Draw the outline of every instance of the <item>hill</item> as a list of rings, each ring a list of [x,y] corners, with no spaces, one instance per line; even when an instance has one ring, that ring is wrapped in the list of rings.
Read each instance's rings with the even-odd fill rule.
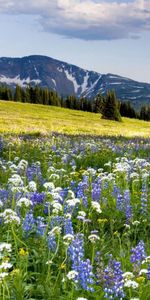
[[[113,136],[136,137],[150,137],[150,122],[147,122],[133,119],[123,118],[123,122],[118,122],[101,119],[99,114],[97,114],[80,111],[71,110],[57,107],[32,104],[28,104],[18,103],[12,102],[0,101],[0,134],[11,134],[15,133],[20,134],[32,134],[36,133],[47,134],[54,132],[77,135],[80,134],[90,135],[107,136]]]
[[[38,85],[43,88],[48,88],[56,91],[61,96],[74,95],[78,97],[84,96],[90,99],[93,99],[99,91],[105,95],[107,91],[114,89],[118,98],[123,101],[131,101],[135,108],[139,109],[141,105],[150,104],[150,84],[138,82],[131,79],[108,73],[108,75],[86,70],[76,66],[45,56],[33,55],[20,58],[14,58],[4,57],[0,58],[0,83],[5,84],[12,88],[13,88],[18,84],[25,88],[29,84],[34,86]]]

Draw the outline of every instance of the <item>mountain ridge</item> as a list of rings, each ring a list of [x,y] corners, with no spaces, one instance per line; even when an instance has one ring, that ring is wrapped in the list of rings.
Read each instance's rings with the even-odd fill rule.
[[[48,56],[40,55],[28,55],[30,56],[18,57],[0,57],[0,84],[5,84],[14,89],[17,84],[18,84],[25,88],[29,84],[34,86],[39,85],[40,87],[54,90],[61,96],[74,95],[77,97],[86,97],[89,99],[95,98],[99,91],[105,95],[108,90],[115,90],[117,97],[123,101],[130,101],[137,108],[146,104],[150,104],[150,83],[141,82],[125,77],[110,73],[104,74],[94,71],[84,69],[73,64],[70,64]]]

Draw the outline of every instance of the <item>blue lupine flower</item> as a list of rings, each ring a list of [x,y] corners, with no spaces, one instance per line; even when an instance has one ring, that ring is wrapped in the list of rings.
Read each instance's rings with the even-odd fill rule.
[[[104,297],[108,299],[123,299],[125,296],[123,289],[124,284],[123,279],[123,273],[121,269],[121,263],[117,261],[110,258],[108,265],[104,270],[103,281],[104,279],[104,293],[105,293]]]
[[[61,227],[63,225],[64,221],[64,217],[62,216],[54,216],[51,218],[50,229],[51,229],[55,227],[56,226]]]
[[[43,180],[40,164],[37,162],[33,163],[30,167],[29,165],[27,168],[26,174],[28,181],[33,181],[34,179],[37,183],[38,180],[41,184],[43,181]]]
[[[53,252],[55,252],[57,245],[56,239],[55,235],[52,235],[47,237],[47,241],[48,249]]]
[[[72,242],[68,248],[68,251],[69,257],[72,263],[72,270],[76,271],[78,274],[75,279],[78,284],[78,286],[83,288],[85,290],[89,290],[92,292],[95,290],[91,287],[91,283],[92,285],[94,281],[93,278],[94,276],[92,271],[92,267],[89,259],[85,260],[84,259],[84,252],[83,235],[81,234],[77,234],[75,238]]]
[[[30,200],[32,201],[33,205],[34,206],[38,204],[42,204],[44,201],[45,197],[45,193],[43,192],[41,193],[35,192],[31,193],[30,194]]]
[[[91,286],[94,282],[93,276],[94,277],[92,270],[93,270],[93,267],[92,267],[89,259],[88,259],[84,261],[81,261],[77,269],[78,273],[78,277],[81,287],[85,290],[89,291],[94,292],[94,290]]]
[[[31,232],[35,231],[35,225],[36,227],[35,220],[33,214],[32,210],[31,212],[30,210],[26,215],[24,220],[23,223],[22,228],[23,230],[26,234],[27,237]]]
[[[148,197],[147,186],[145,179],[142,184],[142,188],[141,199],[141,212],[142,214],[146,214],[147,210],[147,201]]]
[[[147,279],[150,280],[150,265],[148,266]]]
[[[72,224],[72,220],[69,218],[65,219],[64,220],[64,235],[69,234],[74,235],[73,225]]]
[[[100,200],[101,190],[100,182],[99,181],[92,184],[92,200],[95,201],[99,201]]]
[[[136,271],[140,267],[142,262],[146,257],[145,246],[143,241],[141,240],[137,245],[136,247],[131,249],[131,254],[130,261],[132,262],[134,270]]]
[[[124,193],[124,199],[125,207],[126,221],[127,225],[129,223],[132,216],[132,207],[130,203],[130,194],[129,190],[125,190]]]
[[[124,199],[122,194],[118,193],[117,195],[116,204],[116,208],[120,211],[124,212],[125,210],[125,206]]]
[[[44,236],[46,228],[47,225],[46,225],[44,221],[44,217],[42,217],[38,216],[36,219],[36,231],[37,235],[42,236]]]

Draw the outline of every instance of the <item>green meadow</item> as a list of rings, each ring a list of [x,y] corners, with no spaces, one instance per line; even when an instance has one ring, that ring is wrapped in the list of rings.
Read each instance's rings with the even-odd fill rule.
[[[51,132],[55,132],[75,135],[82,134],[90,135],[109,136],[139,137],[150,137],[150,123],[145,121],[138,120],[125,118],[122,118],[122,122],[119,122],[104,120],[101,119],[100,114],[71,110],[52,106],[46,106],[34,104],[25,104],[12,102],[0,101],[0,133],[27,134],[34,134],[38,133],[46,135]]]
[[[123,118],[121,122],[103,120],[99,114],[78,111],[49,106],[0,101],[0,246],[0,300],[125,300],[150,300],[150,295],[150,161],[150,123],[138,120]]]

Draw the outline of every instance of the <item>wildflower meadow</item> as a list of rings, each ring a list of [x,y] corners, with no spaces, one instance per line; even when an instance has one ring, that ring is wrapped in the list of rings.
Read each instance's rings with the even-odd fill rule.
[[[131,139],[119,137],[70,136],[54,133],[48,136],[42,136],[14,135],[1,137],[0,142],[0,299],[5,300],[96,300],[111,299],[150,300],[150,161],[150,139],[138,138]]]

